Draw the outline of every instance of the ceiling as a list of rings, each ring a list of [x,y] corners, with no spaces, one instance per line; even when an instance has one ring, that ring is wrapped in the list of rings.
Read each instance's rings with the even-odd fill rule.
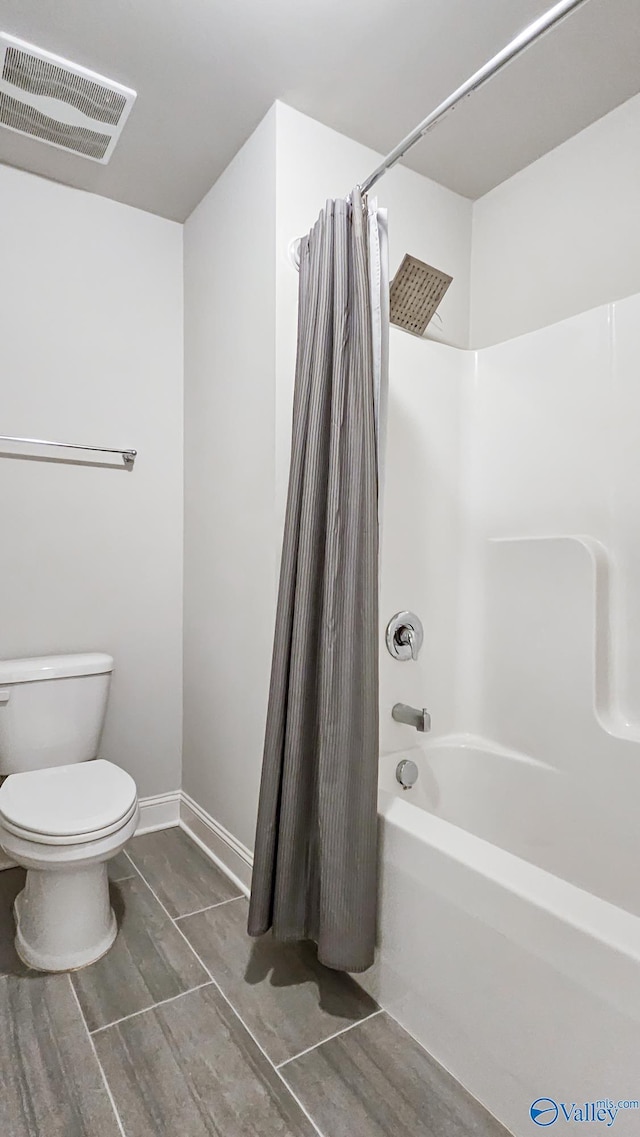
[[[0,28],[137,89],[139,97],[109,165],[101,166],[0,129],[0,161],[172,218],[184,221],[277,98],[369,146],[386,153],[435,106],[529,22],[551,6],[552,0],[329,0],[0,0]],[[404,159],[408,166],[471,198],[478,197],[640,90],[640,0],[591,0],[451,115]]]

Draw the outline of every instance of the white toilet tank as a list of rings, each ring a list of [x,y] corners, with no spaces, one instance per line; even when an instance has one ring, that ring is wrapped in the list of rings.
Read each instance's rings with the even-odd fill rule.
[[[0,776],[90,760],[96,756],[105,715],[113,658],[103,652],[0,661]]]

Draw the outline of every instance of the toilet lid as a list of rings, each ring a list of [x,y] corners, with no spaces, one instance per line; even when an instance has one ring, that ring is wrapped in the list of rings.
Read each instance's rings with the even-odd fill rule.
[[[135,808],[137,793],[135,782],[127,772],[107,761],[97,760],[10,775],[0,789],[0,818],[14,830],[59,838],[98,833],[115,825]]]

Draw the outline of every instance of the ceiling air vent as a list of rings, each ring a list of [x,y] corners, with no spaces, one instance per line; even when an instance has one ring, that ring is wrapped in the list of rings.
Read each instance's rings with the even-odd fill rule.
[[[104,164],[108,162],[136,98],[136,92],[89,70],[4,33],[0,33],[0,126]]]

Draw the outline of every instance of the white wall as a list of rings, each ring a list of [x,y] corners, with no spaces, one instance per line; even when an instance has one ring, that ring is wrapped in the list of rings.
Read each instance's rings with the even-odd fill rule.
[[[246,846],[253,843],[270,667],[275,598],[274,470],[275,456],[275,112],[271,111],[185,224],[185,589],[184,670],[185,678],[183,784],[185,791]]]
[[[1,586],[0,655],[7,657],[106,649],[116,662],[101,754],[127,768],[136,779],[142,796],[167,791],[180,786],[181,713],[182,465],[182,226],[131,208],[0,165],[0,344],[1,428],[3,434],[139,449],[134,470],[128,473],[117,459],[110,467],[43,460],[8,458],[9,450],[25,453],[28,448],[4,446],[0,455],[0,580]]]
[[[640,145],[640,94],[500,185],[473,205],[471,344],[478,347],[493,344],[640,291]]]

